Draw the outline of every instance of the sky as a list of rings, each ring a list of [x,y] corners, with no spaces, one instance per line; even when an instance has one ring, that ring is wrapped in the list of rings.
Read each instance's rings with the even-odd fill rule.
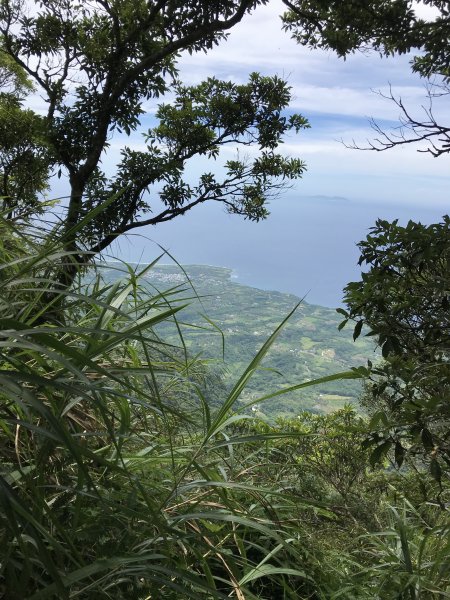
[[[286,137],[282,151],[288,155],[298,157],[306,161],[308,169],[303,179],[296,184],[294,190],[303,195],[326,195],[347,197],[364,201],[387,202],[394,201],[406,205],[448,207],[447,193],[449,177],[446,158],[436,159],[418,152],[413,147],[404,147],[381,153],[357,151],[346,148],[342,141],[349,144],[354,140],[360,146],[366,146],[366,140],[375,138],[368,121],[373,118],[386,129],[398,126],[399,110],[392,102],[381,97],[377,92],[388,93],[391,84],[394,95],[401,98],[417,117],[423,115],[422,105],[426,105],[425,81],[410,71],[410,57],[380,58],[376,53],[366,54],[358,53],[345,60],[339,59],[331,52],[306,49],[295,43],[286,32],[282,31],[279,15],[283,12],[283,4],[277,0],[273,0],[266,6],[260,7],[232,30],[228,40],[207,54],[186,55],[179,63],[181,80],[188,84],[195,84],[212,75],[237,82],[245,82],[252,71],[258,71],[265,75],[279,75],[287,80],[292,89],[291,110],[307,116],[312,128]],[[123,141],[118,138],[111,146],[110,161],[116,157]],[[199,161],[191,166],[193,175],[211,167]],[[143,146],[143,138],[137,134],[126,142],[136,147]],[[148,103],[149,125],[156,105]],[[445,107],[439,111],[450,121],[450,111]],[[229,148],[224,160],[229,158],[234,149]]]
[[[228,40],[209,52],[182,56],[179,63],[180,77],[185,84],[196,84],[210,75],[243,84],[253,70],[265,75],[279,75],[287,80],[292,89],[291,111],[300,113],[310,121],[311,129],[287,136],[281,152],[306,161],[307,171],[279,201],[275,200],[270,207],[272,214],[264,224],[241,223],[241,217],[225,215],[222,208],[201,206],[194,212],[169,224],[145,229],[113,246],[112,253],[126,260],[150,262],[159,250],[149,239],[169,250],[182,263],[213,264],[232,267],[244,283],[301,294],[309,290],[313,301],[329,305],[338,304],[343,285],[358,275],[356,242],[364,237],[377,217],[410,219],[432,222],[448,211],[448,192],[450,180],[447,156],[437,159],[409,145],[384,152],[368,152],[349,149],[342,142],[363,146],[375,135],[369,123],[371,117],[387,130],[398,125],[399,109],[379,94],[388,93],[391,86],[394,95],[401,98],[415,116],[422,117],[427,101],[424,80],[411,72],[409,56],[382,58],[375,53],[356,53],[344,61],[330,52],[306,49],[296,44],[282,28],[279,16],[284,10],[280,0],[272,0],[246,17],[232,30]],[[146,147],[141,133],[135,133],[129,138],[114,137],[103,165],[111,173],[124,143],[136,149]],[[229,148],[213,165],[202,159],[191,162],[186,179],[193,181],[203,171],[220,171],[220,164],[232,157],[234,148]],[[144,129],[154,125],[155,101],[145,105],[147,113],[142,120]],[[436,108],[442,122],[450,122],[450,111],[444,99]],[[280,276],[280,261],[287,256],[286,270],[298,269],[293,285],[291,275]],[[297,257],[315,257],[312,266]]]

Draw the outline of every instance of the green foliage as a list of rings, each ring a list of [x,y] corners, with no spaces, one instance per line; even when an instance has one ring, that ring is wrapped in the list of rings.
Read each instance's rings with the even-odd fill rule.
[[[368,546],[367,551],[372,563],[365,575],[370,577],[373,585],[378,591],[378,597],[388,599],[401,598],[415,600],[430,598],[448,597],[450,586],[450,567],[449,562],[450,548],[448,540],[449,526],[448,515],[435,509],[427,514],[415,508],[407,500],[398,509],[391,507],[387,526],[385,530],[367,536]]]
[[[184,267],[185,274],[175,265],[157,265],[141,279],[161,292],[176,285],[194,287],[198,296],[192,295],[192,300],[179,316],[180,326],[188,351],[209,360],[209,368],[221,373],[222,387],[214,386],[221,393],[216,395],[217,401],[226,388],[231,389],[245,366],[253,357],[267,337],[299,300],[294,295],[271,291],[259,290],[235,282],[229,269],[217,267],[192,265]],[[239,401],[242,406],[264,395],[276,382],[285,389],[299,381],[316,380],[367,362],[377,356],[373,339],[362,337],[354,344],[350,331],[338,331],[339,318],[332,309],[318,306],[302,301],[272,347],[270,354],[262,363],[262,368],[252,377]],[[309,388],[299,389],[270,399],[247,410],[249,414],[274,420],[279,416],[292,417],[304,410],[315,412],[330,412],[342,407],[347,403],[357,404],[362,388],[359,378],[324,382]],[[158,326],[158,332],[164,340],[176,344],[179,337],[177,328],[166,322]],[[105,281],[114,282],[120,275],[120,271],[106,263],[102,270]],[[204,319],[205,312],[214,325]]]
[[[420,450],[426,453],[433,474],[440,480],[439,461],[443,460],[448,470],[450,454],[448,395],[450,382],[449,363],[450,331],[449,315],[450,253],[449,219],[446,215],[441,223],[426,226],[410,221],[405,227],[379,220],[365,241],[359,244],[361,251],[360,263],[370,266],[368,272],[363,272],[361,281],[350,283],[345,289],[345,300],[349,311],[340,311],[348,319],[356,320],[355,337],[359,335],[362,325],[366,326],[381,346],[385,363],[372,369],[373,382],[370,389],[374,399],[372,406],[372,425],[375,429],[371,442],[377,446],[376,452],[381,456],[393,447],[399,464],[403,461],[405,446],[412,452]]]
[[[1,427],[0,520],[1,551],[0,592],[8,598],[125,598],[134,597],[195,598],[226,598],[231,592],[242,598],[271,598],[281,590],[286,598],[296,598],[315,586],[310,576],[302,569],[304,554],[301,541],[292,527],[280,524],[303,500],[283,495],[277,486],[256,485],[234,459],[235,441],[231,426],[243,418],[233,406],[282,329],[278,327],[236,382],[233,390],[217,410],[211,410],[202,382],[202,366],[181,348],[165,343],[154,333],[157,324],[175,318],[186,297],[180,289],[151,294],[139,285],[139,274],[130,269],[128,279],[104,285],[99,278],[71,293],[60,289],[44,274],[48,264],[61,259],[61,249],[45,240],[29,249],[23,244],[21,254],[2,266],[0,338]],[[49,314],[41,302],[62,292],[67,296],[63,326],[37,320],[37,314]],[[20,233],[4,223],[12,239]],[[304,506],[315,506],[310,499]]]
[[[31,11],[19,0],[3,0],[0,5],[0,31],[5,59],[25,71],[48,104],[45,122],[47,140],[55,162],[68,177],[68,206],[62,207],[64,216],[57,232],[75,259],[76,251],[97,253],[109,246],[117,236],[138,227],[170,220],[205,202],[221,202],[232,212],[257,221],[268,216],[266,200],[290,181],[301,176],[305,167],[301,160],[285,158],[276,151],[285,133],[307,127],[306,119],[298,115],[284,116],[290,97],[289,86],[279,78],[252,74],[247,85],[239,85],[211,78],[197,86],[185,87],[177,79],[176,62],[180,52],[208,51],[227,35],[227,31],[265,0],[153,3],[116,0],[109,2],[72,3],[55,0],[31,3]],[[130,134],[140,128],[145,102],[169,94],[170,103],[160,104],[156,117],[160,123],[144,132],[146,150],[140,151],[124,147],[115,175],[110,179],[101,169],[101,160],[115,131]],[[192,157],[202,156],[217,160],[221,147],[231,143],[236,146],[257,146],[259,151],[252,160],[242,161],[239,157],[227,163],[225,175],[220,179],[209,172],[202,174],[195,185],[184,177]],[[79,228],[84,216],[113,196],[115,202],[98,213],[87,225]],[[75,260],[74,265],[59,281],[69,284],[76,275]],[[86,260],[86,255],[78,254],[79,263]]]
[[[272,435],[274,439],[271,450],[278,472],[278,476],[284,479],[286,486],[294,486],[300,497],[305,496],[311,499],[319,499],[334,511],[334,524],[344,537],[350,536],[374,526],[373,516],[389,478],[380,468],[371,474],[370,453],[363,447],[366,431],[366,423],[351,407],[347,406],[328,415],[316,415],[306,411],[291,419],[278,419],[273,426],[261,421],[257,423],[255,430]],[[323,522],[324,532],[333,527],[331,523]],[[278,439],[277,435],[283,434],[283,438]]]
[[[21,105],[24,98],[33,88],[25,70],[8,55],[0,42],[0,211],[10,218],[24,217],[39,212],[42,207],[39,196],[47,187],[51,160],[46,140],[44,119],[32,111],[23,109]]]
[[[315,585],[311,597],[323,599],[336,598],[355,599],[433,598],[447,597],[449,592],[448,535],[449,519],[448,512],[429,500],[439,489],[426,474],[415,468],[399,471],[371,466],[369,450],[363,446],[368,424],[348,407],[331,415],[314,415],[304,412],[294,419],[283,419],[272,425],[259,421],[249,421],[236,425],[242,444],[235,449],[235,460],[245,463],[247,456],[252,462],[251,472],[255,486],[269,480],[299,499],[312,499],[326,507],[327,513],[308,511],[301,503],[290,517],[295,526],[302,534],[307,572],[312,573]],[[265,447],[260,446],[261,435],[267,439]]]
[[[368,329],[382,348],[385,364],[331,374],[315,359],[313,370],[271,392],[275,370],[264,362],[271,350],[283,345],[282,331],[295,309],[255,349],[247,335],[240,341],[254,352],[227,390],[217,371],[211,377],[208,364],[189,352],[179,317],[193,292],[183,284],[159,291],[143,284],[154,263],[139,273],[127,266],[127,278],[104,282],[95,266],[92,281],[75,281],[80,265],[126,230],[171,219],[206,201],[222,201],[231,211],[257,221],[267,215],[266,198],[289,180],[301,176],[305,165],[275,153],[285,133],[308,127],[301,115],[285,116],[290,94],[284,81],[253,74],[244,86],[211,78],[197,86],[185,87],[175,79],[178,52],[210,50],[259,1],[171,2],[36,2],[26,17],[20,0],[0,1],[0,79],[5,89],[0,108],[3,166],[9,188],[0,225],[0,541],[0,595],[9,598],[160,598],[315,599],[433,599],[450,597],[448,466],[450,462],[448,396],[449,219],[432,226],[379,222],[361,247],[361,264],[371,265],[360,282],[347,285],[345,321],[355,320],[354,340]],[[416,18],[409,2],[284,2],[292,11],[285,21],[303,43],[335,48],[343,56],[364,42],[387,54],[417,48],[425,52],[414,64],[421,73],[448,76],[448,54],[440,37],[447,27],[446,17],[426,25]],[[369,423],[347,408],[329,416],[306,413],[270,424],[250,417],[251,409],[319,385],[355,380],[369,373]],[[50,155],[69,174],[71,193],[66,217],[54,233],[57,241],[14,222],[36,208],[36,194],[45,188]],[[98,167],[113,131],[133,132],[139,128],[144,102],[174,91],[175,101],[158,107],[159,124],[146,133],[147,152],[124,149],[115,179],[108,180]],[[260,154],[248,163],[237,158],[228,162],[223,180],[205,172],[194,186],[182,178],[190,159],[200,154],[215,160],[223,144],[258,145]],[[20,99],[30,89],[29,76],[49,103],[45,120],[21,108]],[[141,216],[153,209],[144,195],[154,185],[164,208],[149,219]],[[261,370],[265,377],[259,393],[246,394],[249,383]],[[304,334],[315,329],[318,313],[303,316]],[[311,352],[318,342],[310,334],[301,337],[301,350]],[[162,336],[169,320],[179,337]],[[251,320],[263,316],[255,300]],[[445,3],[429,2],[447,16]],[[37,175],[26,181],[24,167]]]
[[[383,56],[416,53],[411,62],[413,71],[426,78],[426,89],[427,101],[414,110],[405,105],[401,97],[396,97],[390,88],[389,94],[379,93],[394,103],[399,115],[399,125],[388,131],[371,118],[371,124],[376,134],[374,140],[367,143],[362,149],[381,151],[403,145],[418,144],[420,151],[426,151],[436,158],[450,152],[450,129],[444,122],[436,121],[435,115],[440,113],[434,105],[444,101],[450,91],[449,30],[449,9],[447,3],[436,0],[424,0],[430,10],[425,17],[420,17],[420,3],[410,0],[354,0],[347,2],[332,0],[284,0],[284,4],[290,9],[283,15],[284,27],[298,43],[314,48],[332,49],[342,58],[354,52],[374,50]],[[352,142],[351,148],[361,149],[358,145]]]
[[[27,75],[26,71],[9,56],[4,51],[3,47],[0,44],[0,87],[2,95],[8,94],[13,97],[21,98],[34,89],[31,82]]]
[[[417,55],[413,60],[413,70],[427,77],[439,74],[448,80],[450,74],[450,68],[448,46],[448,20],[449,12],[447,4],[438,0],[428,0],[424,3],[434,9],[434,14],[427,20],[418,16],[415,4],[412,0],[358,0],[350,2],[341,2],[334,0],[312,0],[304,1],[294,0],[284,2],[290,10],[283,16],[284,26],[298,42],[308,46],[335,50],[339,56],[345,56],[357,50],[371,48],[385,55],[400,54],[417,51]]]
[[[449,497],[446,482],[436,483],[414,465],[399,472],[370,467],[370,450],[361,445],[366,435],[366,423],[348,408],[331,415],[302,414],[270,425],[244,413],[252,405],[328,380],[360,376],[356,370],[268,392],[243,405],[238,401],[281,335],[285,321],[278,326],[235,380],[232,390],[213,406],[211,393],[217,384],[208,380],[208,366],[187,352],[184,339],[165,341],[158,332],[168,319],[181,328],[179,317],[193,290],[176,284],[158,293],[149,282],[154,263],[139,273],[128,267],[128,277],[104,282],[96,269],[91,280],[70,291],[55,285],[47,268],[56,260],[71,258],[47,239],[21,238],[21,230],[6,220],[3,224],[0,302],[0,459],[0,594],[8,598],[164,598],[172,599],[205,598],[273,599],[388,598],[391,587],[397,598],[411,598],[411,589],[431,600],[448,594],[448,513],[443,507]],[[63,325],[44,320],[50,311],[44,305],[62,293],[66,296]],[[390,507],[407,505],[407,514]]]
[[[43,210],[44,204],[40,199],[40,194],[48,188],[48,182],[51,160],[45,133],[45,125],[43,119],[30,110],[21,108],[19,100],[7,94],[0,94],[0,209],[11,218],[24,217],[36,214]]]
[[[299,117],[284,118],[280,112],[288,106],[290,94],[285,82],[276,77],[270,78],[253,73],[245,86],[210,78],[197,86],[185,87],[177,83],[172,87],[176,95],[173,103],[160,105],[156,115],[159,125],[146,133],[147,150],[143,153],[126,147],[122,153],[122,162],[114,179],[108,180],[100,172],[87,184],[85,208],[90,210],[115,193],[118,199],[93,222],[88,236],[90,244],[97,243],[99,248],[108,240],[111,229],[127,231],[136,227],[136,222],[128,223],[124,222],[124,211],[147,213],[152,209],[142,195],[156,185],[160,186],[159,197],[167,208],[159,215],[146,220],[148,224],[169,220],[204,202],[213,201],[223,202],[229,211],[257,221],[267,216],[266,197],[282,187],[284,181],[300,177],[306,167],[300,160],[285,158],[274,152],[287,131],[307,127],[307,121]],[[247,146],[258,145],[262,153],[252,161],[232,160],[226,163],[226,176],[221,180],[211,173],[203,173],[195,187],[184,180],[183,175],[188,162],[194,155],[217,159],[221,147],[231,143]]]

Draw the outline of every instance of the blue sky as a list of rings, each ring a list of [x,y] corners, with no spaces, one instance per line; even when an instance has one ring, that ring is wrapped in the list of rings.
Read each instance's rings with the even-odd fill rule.
[[[295,188],[302,194],[318,194],[343,196],[362,200],[437,205],[448,208],[447,189],[450,182],[446,158],[437,159],[417,152],[415,148],[401,148],[385,153],[362,152],[346,149],[338,140],[350,142],[354,139],[362,145],[374,135],[367,120],[372,116],[385,127],[398,125],[398,109],[389,101],[381,97],[372,90],[388,91],[391,83],[395,95],[400,95],[416,115],[421,113],[421,106],[426,100],[423,80],[410,72],[409,57],[381,58],[375,53],[367,54],[358,53],[343,61],[330,52],[312,51],[298,46],[281,28],[278,15],[284,10],[281,2],[273,1],[245,19],[232,32],[228,41],[209,54],[184,58],[181,71],[184,79],[199,81],[206,76],[213,73],[221,77],[244,81],[250,71],[255,70],[268,74],[277,74],[287,78],[293,93],[292,109],[305,115],[311,123],[311,129],[287,140],[285,144],[285,153],[305,159],[309,170]]]
[[[422,105],[426,105],[425,81],[410,72],[410,57],[381,58],[376,53],[352,55],[345,61],[328,52],[306,49],[299,46],[282,30],[279,15],[284,11],[280,0],[271,0],[267,6],[259,8],[232,30],[228,40],[207,54],[202,53],[180,57],[180,78],[187,84],[196,84],[211,75],[244,83],[252,71],[285,77],[292,88],[293,99],[290,110],[301,113],[309,119],[312,128],[285,139],[282,150],[287,155],[301,158],[307,163],[308,171],[279,202],[274,201],[270,207],[272,214],[264,224],[245,224],[240,217],[226,215],[220,207],[200,207],[188,215],[171,223],[141,230],[137,234],[121,240],[112,249],[113,254],[127,260],[151,261],[160,250],[148,238],[172,251],[180,262],[214,264],[233,267],[244,281],[258,286],[276,288],[302,295],[311,289],[311,301],[331,305],[339,303],[342,286],[358,275],[356,242],[362,239],[377,217],[437,221],[448,209],[449,174],[447,156],[437,159],[410,146],[379,153],[348,150],[339,140],[350,143],[354,140],[361,145],[375,136],[368,121],[373,118],[387,129],[398,125],[398,108],[373,91],[388,92],[391,84],[394,95],[400,96],[414,115],[423,116]],[[129,137],[115,137],[102,163],[111,174],[123,144],[136,148],[146,148],[141,132]],[[202,159],[190,163],[187,177],[191,182],[203,171],[217,171],[236,149],[228,148],[215,164]],[[146,104],[147,115],[143,119],[143,130],[153,125],[156,102]],[[450,123],[450,111],[444,98],[438,109],[441,122]],[[286,275],[281,277],[279,263],[286,260]]]
[[[311,129],[289,136],[281,149],[287,155],[299,157],[307,163],[307,173],[293,188],[300,194],[342,196],[361,201],[389,202],[440,207],[448,210],[447,188],[450,181],[446,156],[440,159],[418,152],[416,146],[403,147],[382,153],[348,150],[339,140],[350,143],[354,140],[362,146],[375,137],[368,120],[372,117],[386,129],[398,126],[399,109],[375,92],[387,93],[391,84],[394,95],[400,97],[415,116],[424,117],[422,105],[426,105],[425,81],[410,71],[410,57],[381,58],[375,53],[356,53],[345,60],[339,59],[331,52],[307,49],[297,45],[281,27],[280,15],[284,7],[280,0],[271,0],[268,5],[260,7],[235,27],[227,40],[207,54],[184,55],[179,62],[180,78],[187,84],[195,84],[212,75],[237,82],[245,82],[252,71],[284,77],[292,88],[291,110],[303,114],[310,121]],[[129,137],[115,136],[102,164],[111,174],[124,144],[137,148],[145,147],[142,130]],[[190,165],[191,179],[204,170],[217,170],[235,149],[228,147],[227,154],[212,165],[200,160]],[[143,119],[143,130],[153,125],[156,100],[145,105],[148,114]],[[450,123],[450,112],[445,98],[437,105],[442,122]],[[33,103],[36,109],[45,109],[37,95]],[[419,10],[426,13],[427,7],[421,6]]]
[[[432,206],[446,210],[448,206],[447,191],[450,180],[446,158],[437,159],[417,151],[415,147],[404,147],[381,153],[356,151],[345,148],[340,140],[350,143],[354,140],[362,146],[375,136],[368,123],[371,117],[387,129],[398,125],[398,110],[393,103],[381,97],[376,91],[387,93],[391,84],[394,95],[400,96],[416,116],[423,116],[421,105],[426,104],[425,81],[410,72],[409,57],[381,58],[375,53],[366,54],[358,53],[345,60],[339,59],[331,52],[312,51],[299,46],[282,30],[279,16],[284,9],[280,0],[273,0],[266,6],[260,7],[233,29],[228,40],[207,54],[185,55],[180,61],[180,77],[187,84],[194,84],[211,75],[244,83],[252,71],[285,77],[292,88],[291,110],[302,114],[308,118],[312,128],[287,138],[283,147],[284,154],[300,157],[307,162],[308,170],[303,179],[296,184],[294,189],[303,195],[337,195],[370,202],[394,202],[405,205]],[[139,133],[127,139],[115,138],[104,164],[111,169],[123,143],[136,147],[144,147],[143,138]],[[204,170],[219,169],[221,160],[212,166],[201,159],[190,165],[191,179]],[[154,102],[147,104],[148,116],[143,122],[150,126],[156,106]],[[450,112],[443,103],[440,113],[443,120],[450,121]],[[234,149],[228,148],[221,161],[229,158]]]

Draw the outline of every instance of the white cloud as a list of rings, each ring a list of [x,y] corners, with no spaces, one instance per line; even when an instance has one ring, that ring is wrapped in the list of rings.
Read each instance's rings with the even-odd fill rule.
[[[378,90],[335,86],[331,80],[328,85],[310,85],[306,84],[296,85],[293,89],[293,101],[291,105],[295,110],[306,111],[313,111],[317,113],[331,114],[354,117],[362,117],[389,120],[397,120],[400,112],[399,108],[390,100],[382,96],[389,94],[389,85]],[[424,102],[425,96],[424,86],[397,86],[392,91],[395,97],[401,97],[406,105],[417,106]]]
[[[373,89],[388,95],[390,83],[394,96],[402,98],[407,106],[419,106],[427,102],[423,80],[411,72],[409,56],[382,58],[375,53],[355,53],[345,61],[336,57],[332,52],[312,51],[297,44],[281,27],[279,15],[286,9],[280,0],[273,0],[268,5],[259,7],[232,30],[228,39],[206,55],[202,53],[183,56],[180,62],[180,77],[188,83],[198,82],[211,75],[240,82],[247,80],[249,72],[256,70],[266,74],[277,74],[286,78],[292,89],[293,98],[292,107],[299,111],[349,116],[396,120],[400,110],[391,102],[377,95]]]
[[[439,16],[439,11],[433,6],[426,5],[422,2],[414,2],[414,8],[417,15],[421,18],[427,20],[433,20],[438,14]]]
[[[292,89],[292,108],[308,117],[313,127],[297,136],[289,135],[280,150],[284,153],[305,159],[308,164],[308,172],[297,188],[313,194],[336,194],[349,197],[365,195],[382,197],[394,193],[406,202],[409,197],[421,198],[431,190],[436,201],[445,196],[448,183],[446,158],[437,161],[408,147],[383,153],[349,151],[337,141],[342,138],[348,143],[354,139],[360,146],[375,136],[369,125],[364,126],[365,119],[371,117],[381,121],[396,121],[400,111],[392,102],[372,92],[376,89],[388,95],[390,83],[394,96],[401,97],[416,117],[423,117],[422,105],[427,106],[423,81],[411,72],[408,56],[381,59],[378,55],[358,53],[343,61],[330,52],[308,50],[296,44],[287,33],[282,31],[279,15],[285,10],[280,0],[272,0],[265,6],[260,7],[232,30],[228,40],[207,54],[201,53],[183,56],[180,61],[180,77],[190,85],[212,75],[238,82],[246,81],[250,72],[255,70],[265,74],[277,74],[286,78]],[[146,150],[142,135],[134,134],[130,137],[115,136],[104,160],[105,169],[112,173],[121,147],[126,144],[137,150]],[[193,179],[203,170],[220,170],[220,163],[236,152],[234,148],[228,148],[217,163],[200,159],[191,163],[189,174]],[[437,109],[439,119],[450,123],[450,112],[444,97],[441,108]],[[30,101],[32,108],[43,113],[47,107],[39,96],[33,96]],[[145,103],[146,118],[154,117],[156,101]],[[420,15],[430,18],[429,7],[419,2]],[[254,150],[246,149],[247,154],[254,154]]]

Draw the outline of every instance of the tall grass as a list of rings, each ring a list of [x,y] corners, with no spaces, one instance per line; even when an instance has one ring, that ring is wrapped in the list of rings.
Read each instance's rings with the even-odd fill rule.
[[[419,510],[406,499],[400,507],[390,507],[389,522],[385,530],[367,536],[367,552],[371,559],[372,566],[365,575],[366,579],[370,578],[373,588],[377,589],[380,598],[403,598],[407,600],[420,600],[426,598],[450,598],[450,523],[447,511],[443,511],[436,506],[427,506]]]
[[[234,410],[236,400],[278,334],[278,329],[266,342],[219,409],[212,413],[197,373],[205,373],[201,361],[188,355],[181,340],[178,348],[166,344],[155,334],[159,322],[175,319],[190,292],[179,288],[150,295],[134,272],[113,284],[105,284],[98,275],[91,283],[66,290],[55,284],[51,276],[53,264],[71,259],[54,246],[34,244],[8,230],[10,255],[3,250],[0,297],[0,414],[2,467],[0,482],[0,594],[12,600],[27,598],[247,598],[264,597],[264,590],[276,589],[279,598],[296,598],[311,586],[310,576],[302,570],[303,555],[299,536],[281,523],[292,502],[277,487],[254,487],[250,479],[237,471],[233,459],[233,445],[242,441],[228,438],[227,427],[245,417]],[[55,320],[54,305],[64,312]]]
[[[139,273],[126,266],[115,283],[104,282],[98,266],[68,290],[55,282],[54,265],[73,260],[46,237],[42,241],[0,222],[0,460],[0,596],[11,600],[56,598],[170,600],[230,598],[249,600],[356,598],[448,598],[448,520],[436,518],[431,526],[398,510],[392,526],[358,540],[358,553],[324,550],[315,536],[315,526],[326,537],[327,526],[340,517],[325,500],[302,496],[280,466],[286,462],[285,440],[306,435],[301,429],[278,430],[268,427],[246,427],[249,406],[237,402],[282,329],[284,322],[271,334],[218,408],[209,401],[208,365],[189,354],[178,326],[179,313],[194,293],[189,287],[177,287],[161,292],[145,287],[145,276],[154,264]],[[180,333],[179,345],[170,345],[158,336],[158,324],[172,321]],[[316,383],[312,381],[270,392],[254,402],[263,402]],[[360,377],[362,372],[355,369],[319,381]],[[295,447],[323,453],[323,445],[299,444]],[[294,456],[286,473],[296,469],[303,463]],[[328,531],[338,531],[339,522]]]

